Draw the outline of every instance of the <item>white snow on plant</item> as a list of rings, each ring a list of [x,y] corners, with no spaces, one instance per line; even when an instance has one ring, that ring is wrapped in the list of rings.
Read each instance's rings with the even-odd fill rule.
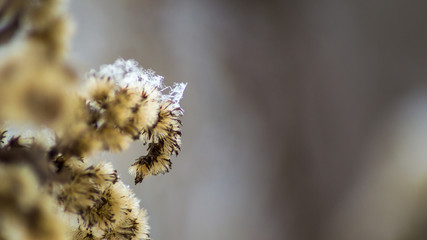
[[[48,149],[55,144],[55,136],[54,131],[44,126],[37,126],[29,124],[18,124],[7,121],[4,125],[4,129],[8,132],[6,132],[4,142],[9,142],[13,137],[20,136],[20,142],[24,144],[31,144],[32,142],[36,142],[40,144],[44,147]]]
[[[93,76],[106,78],[110,77],[119,87],[125,87],[134,88],[148,92],[148,93],[154,89],[158,89],[162,94],[159,96],[161,101],[167,101],[169,100],[176,104],[182,99],[183,93],[188,83],[176,83],[171,87],[163,85],[163,77],[155,74],[153,70],[149,69],[145,69],[139,66],[138,62],[132,59],[126,60],[119,58],[113,64],[103,65],[100,67],[99,71],[93,70],[89,71],[89,76]]]

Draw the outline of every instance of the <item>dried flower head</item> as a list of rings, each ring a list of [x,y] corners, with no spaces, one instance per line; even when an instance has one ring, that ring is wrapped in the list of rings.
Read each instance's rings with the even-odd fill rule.
[[[182,122],[178,118],[182,116],[184,110],[178,105],[186,86],[184,83],[176,84],[172,87],[165,87],[162,82],[163,78],[157,75],[151,70],[146,70],[142,68],[133,60],[126,61],[122,59],[118,59],[113,65],[103,65],[98,72],[92,71],[89,76],[89,79],[96,82],[101,82],[101,88],[97,89],[98,84],[94,84],[94,88],[90,92],[92,106],[99,112],[96,124],[98,126],[104,126],[112,123],[114,126],[135,139],[143,138],[145,142],[149,144],[147,155],[139,158],[130,169],[131,173],[136,176],[135,183],[141,182],[145,176],[167,172],[171,166],[170,157],[173,154],[177,154],[180,149],[181,133],[180,127]]]
[[[140,207],[139,201],[128,187],[121,182],[111,163],[92,164],[86,159],[98,151],[123,151],[132,141],[141,140],[148,145],[148,154],[137,159],[130,169],[135,176],[135,184],[141,182],[145,176],[167,172],[171,166],[170,156],[179,152],[181,143],[181,122],[179,118],[184,114],[179,104],[187,84],[182,83],[169,87],[163,86],[163,78],[139,66],[136,61],[119,59],[112,64],[103,66],[97,71],[91,70],[85,79],[87,83],[82,91],[77,90],[77,76],[65,60],[70,25],[61,0],[0,0],[0,123],[2,127],[0,131],[0,239],[64,239],[71,235],[73,239],[150,239],[146,211]],[[25,134],[15,131],[16,128],[30,128]]]
[[[54,200],[47,194],[43,190],[39,184],[37,178],[31,168],[24,165],[10,165],[0,164],[0,239],[67,239],[68,228],[64,221],[59,216],[56,212],[58,210]]]

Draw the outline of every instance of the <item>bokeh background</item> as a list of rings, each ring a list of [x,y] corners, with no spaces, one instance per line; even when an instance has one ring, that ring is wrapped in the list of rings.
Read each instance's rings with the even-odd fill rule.
[[[189,82],[181,105],[185,110],[183,133],[183,151],[173,161],[173,169],[169,174],[147,178],[136,187],[126,170],[145,150],[141,143],[135,143],[130,150],[120,154],[104,153],[103,158],[112,159],[123,180],[133,188],[150,215],[151,235],[156,240],[277,239],[301,240],[392,239],[427,239],[427,13],[427,1],[305,0],[296,1],[276,0],[257,1],[245,0],[103,0],[93,1],[73,0],[69,4],[77,29],[71,49],[71,60],[81,75],[93,68],[112,62],[118,57],[134,59],[165,77],[165,83]]]

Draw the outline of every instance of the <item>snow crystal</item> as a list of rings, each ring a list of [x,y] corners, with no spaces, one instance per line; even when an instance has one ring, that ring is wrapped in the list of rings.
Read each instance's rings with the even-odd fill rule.
[[[110,77],[118,86],[123,87],[135,88],[140,90],[144,90],[148,92],[153,89],[157,89],[163,94],[159,97],[161,101],[171,101],[175,104],[178,104],[182,97],[187,84],[188,83],[176,83],[171,87],[165,87],[163,84],[163,77],[155,74],[153,70],[149,69],[145,69],[139,66],[138,62],[132,59],[126,60],[119,58],[113,64],[103,65],[101,66],[99,71],[93,70],[89,72],[89,76],[94,76],[104,78]]]
[[[55,135],[53,131],[45,126],[37,126],[29,124],[18,124],[7,121],[5,124],[4,129],[7,130],[6,135],[4,140],[7,142],[14,137],[18,137],[19,136],[22,143],[30,144],[34,141],[40,144],[46,148],[49,148],[55,144]]]

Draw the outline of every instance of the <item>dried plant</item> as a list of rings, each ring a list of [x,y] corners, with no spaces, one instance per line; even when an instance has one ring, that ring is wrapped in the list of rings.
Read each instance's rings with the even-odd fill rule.
[[[172,87],[164,87],[162,79],[152,71],[141,68],[135,61],[119,59],[114,64],[101,66],[98,71],[92,70],[86,76],[84,86],[78,86],[77,77],[72,67],[66,62],[69,21],[61,1],[57,0],[0,0],[0,123],[2,127],[0,131],[0,239],[149,239],[146,211],[139,206],[139,202],[130,189],[120,181],[116,171],[110,163],[103,162],[92,166],[87,158],[99,151],[124,151],[132,141],[139,140],[148,145],[148,155],[139,157],[130,168],[130,173],[135,176],[135,184],[139,183],[147,176],[168,172],[171,165],[170,157],[180,151],[182,108],[178,105],[187,84],[176,84]],[[13,129],[30,128],[30,132],[19,134]]]

